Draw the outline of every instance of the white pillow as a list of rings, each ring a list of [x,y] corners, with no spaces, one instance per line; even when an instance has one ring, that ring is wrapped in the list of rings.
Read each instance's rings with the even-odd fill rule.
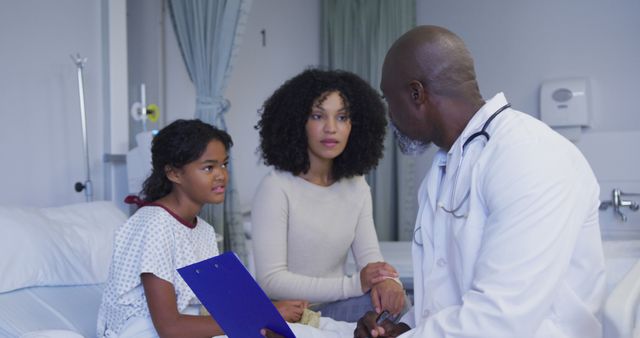
[[[51,208],[15,207],[0,207],[0,269],[2,276],[0,280],[0,292],[6,292],[21,288],[33,286],[72,285],[102,283],[106,280],[111,257],[113,236],[116,229],[126,221],[126,215],[111,202],[91,202]]]

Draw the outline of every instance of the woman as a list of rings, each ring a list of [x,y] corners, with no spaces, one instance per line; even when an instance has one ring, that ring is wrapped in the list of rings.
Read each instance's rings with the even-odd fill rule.
[[[265,101],[258,126],[261,154],[265,164],[275,167],[262,181],[255,196],[252,210],[253,240],[257,280],[272,299],[305,299],[316,304],[313,308],[336,320],[355,321],[367,310],[387,310],[394,314],[401,313],[405,300],[404,291],[394,268],[383,261],[373,223],[371,193],[363,175],[376,166],[382,155],[386,122],[384,106],[379,95],[362,79],[350,72],[309,69],[287,81]],[[345,272],[345,264],[349,250],[353,253],[359,273],[349,277]]]

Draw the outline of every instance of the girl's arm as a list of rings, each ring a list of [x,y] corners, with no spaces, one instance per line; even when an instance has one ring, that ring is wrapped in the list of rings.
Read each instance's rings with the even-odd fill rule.
[[[183,315],[178,312],[176,298],[175,290],[172,284],[158,277],[151,273],[142,273],[141,278],[153,324],[159,336],[163,338],[168,337],[211,337],[224,334],[217,322],[210,316],[205,316]]]

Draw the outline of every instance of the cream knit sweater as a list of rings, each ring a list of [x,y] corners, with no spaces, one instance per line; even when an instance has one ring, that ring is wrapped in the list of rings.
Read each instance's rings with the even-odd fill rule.
[[[372,205],[370,188],[362,176],[343,179],[327,187],[318,186],[290,173],[273,170],[264,177],[254,198],[252,210],[252,236],[257,280],[271,299],[303,299],[313,302],[328,302],[362,295],[359,273],[349,276],[345,274],[345,264],[349,249],[353,252],[358,271],[368,263],[382,260],[372,216]]]

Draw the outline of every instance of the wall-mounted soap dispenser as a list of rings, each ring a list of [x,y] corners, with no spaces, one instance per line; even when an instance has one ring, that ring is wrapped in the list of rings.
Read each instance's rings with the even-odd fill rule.
[[[587,78],[569,78],[567,79],[559,79],[546,81],[542,84],[540,92],[540,119],[557,131],[572,141],[578,141],[582,132],[582,128],[590,126],[589,99],[589,86]]]

